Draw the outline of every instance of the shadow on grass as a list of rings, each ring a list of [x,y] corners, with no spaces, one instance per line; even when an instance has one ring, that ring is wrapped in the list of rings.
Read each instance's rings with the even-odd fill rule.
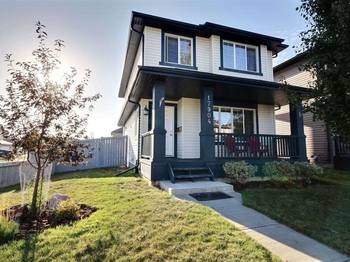
[[[36,246],[38,239],[38,235],[33,235],[25,239],[25,240],[23,248],[23,252],[21,260],[21,262],[34,262],[36,259],[35,255],[36,251]]]
[[[100,169],[95,169],[80,171],[75,171],[63,173],[58,173],[52,174],[51,179],[51,181],[59,181],[67,179],[91,178],[101,178],[114,177],[121,172],[127,170],[124,168],[102,168]],[[16,193],[20,192],[20,186],[18,183],[17,185],[13,185],[2,188],[0,188],[0,194],[3,193],[7,193],[12,191]],[[131,171],[117,177],[136,177],[139,175],[133,172],[135,171]]]
[[[16,193],[19,192],[20,192],[20,186],[18,183],[17,185],[5,186],[7,187],[0,188],[0,194],[3,193],[7,193],[12,191]]]
[[[77,171],[64,173],[57,173],[52,175],[51,180],[54,181],[58,181],[68,179],[92,178],[101,178],[114,177],[121,172],[126,170],[127,169],[119,168],[104,168],[100,169],[94,169],[81,171]],[[139,175],[137,174],[132,171],[131,171],[117,177],[135,177]]]
[[[320,182],[304,188],[284,189],[269,188],[263,189],[248,189],[243,191],[243,199],[244,205],[253,208],[282,223],[323,243],[332,247],[345,254],[350,255],[349,237],[350,233],[349,227],[350,219],[348,215],[350,212],[350,189],[349,184],[346,184],[334,171],[334,174],[327,174],[323,177],[318,178]]]

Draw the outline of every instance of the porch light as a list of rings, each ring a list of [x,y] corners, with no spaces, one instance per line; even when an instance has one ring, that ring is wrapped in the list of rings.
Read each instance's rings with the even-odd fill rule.
[[[277,111],[281,109],[281,105],[275,105],[274,107],[274,111]]]
[[[143,109],[143,113],[146,117],[149,113],[149,110],[146,105],[145,105]]]

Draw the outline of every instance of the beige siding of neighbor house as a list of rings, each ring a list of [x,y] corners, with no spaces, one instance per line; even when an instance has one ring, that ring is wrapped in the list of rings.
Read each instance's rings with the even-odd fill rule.
[[[302,69],[302,62],[299,62],[295,64],[279,71],[274,75],[274,81],[277,82],[282,82],[287,81],[289,85],[293,85],[300,86],[309,88],[312,83],[312,76],[310,72],[304,71]]]
[[[314,157],[317,157],[319,162],[322,163],[329,162],[328,147],[328,137],[325,125],[322,121],[314,121],[313,118],[312,113],[308,112],[309,113],[304,113],[304,131],[306,138],[306,143],[307,155],[308,159],[313,160]],[[277,82],[282,82],[286,81],[288,84],[311,88],[312,84],[312,75],[308,72],[302,70],[302,62],[299,62],[275,73],[274,80]],[[287,104],[286,106],[282,106],[280,110],[276,111],[276,130],[277,134],[290,135],[290,128],[289,107]]]
[[[289,109],[289,105],[285,105],[275,112],[276,120],[276,133],[282,135],[290,135],[291,133],[290,124]]]
[[[261,67],[262,75],[256,75],[220,70],[219,68],[221,64],[220,57],[220,36],[214,35],[209,38],[196,37],[196,64],[198,71],[230,76],[270,81],[273,81],[272,52],[267,49],[266,45],[260,45],[261,61]],[[159,65],[161,58],[161,38],[162,33],[161,29],[146,26],[144,29],[144,66],[153,66],[170,67],[163,65]]]

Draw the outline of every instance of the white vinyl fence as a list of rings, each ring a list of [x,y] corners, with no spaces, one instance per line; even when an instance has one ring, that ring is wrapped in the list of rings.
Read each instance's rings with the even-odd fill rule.
[[[76,166],[56,164],[53,171],[58,173],[97,168],[112,167],[127,165],[127,137],[108,137],[110,138],[91,139],[83,141],[93,148],[92,154],[92,158],[88,159],[87,163]],[[28,181],[35,176],[36,170],[26,161],[17,161],[15,162],[0,162],[0,188],[12,185],[20,184],[21,180],[20,173],[25,176]],[[50,173],[51,171],[51,165],[50,168]]]
[[[27,161],[17,161],[13,162],[0,162],[0,188],[6,187],[7,186],[19,184],[21,181],[21,176],[27,180],[31,180],[36,174],[37,170],[30,165]],[[44,170],[48,170],[48,172],[52,172],[51,166],[49,166]]]
[[[55,167],[54,172],[57,173],[74,171],[90,169],[99,168],[111,167],[122,166],[127,164],[127,136],[121,137],[109,137],[105,138],[93,139],[84,140],[83,143],[89,144],[89,145],[92,150],[92,156],[86,163],[75,166],[73,165],[69,165],[57,164]]]

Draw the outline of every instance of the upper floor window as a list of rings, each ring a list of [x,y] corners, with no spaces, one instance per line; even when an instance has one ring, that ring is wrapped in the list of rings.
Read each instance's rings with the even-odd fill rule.
[[[164,46],[165,46],[164,51],[165,52],[164,57],[164,62],[188,66],[192,66],[193,64],[192,60],[193,44],[193,38],[191,38],[180,36],[169,34],[165,34],[164,41],[165,41]]]
[[[237,43],[225,40],[223,40],[222,45],[222,65],[224,69],[230,69],[249,72],[258,73],[259,69],[258,60],[258,47],[244,44]]]

